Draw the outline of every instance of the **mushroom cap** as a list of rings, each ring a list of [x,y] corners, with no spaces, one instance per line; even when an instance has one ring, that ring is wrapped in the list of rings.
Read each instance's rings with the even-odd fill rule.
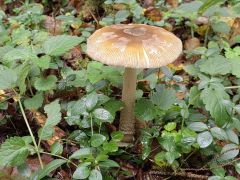
[[[182,51],[182,43],[180,39],[170,32],[169,32],[162,28],[143,24],[118,24],[101,28],[93,33],[87,40],[87,54],[92,58],[105,64],[116,66],[120,66],[132,68],[155,68],[163,66],[168,64],[176,60]]]

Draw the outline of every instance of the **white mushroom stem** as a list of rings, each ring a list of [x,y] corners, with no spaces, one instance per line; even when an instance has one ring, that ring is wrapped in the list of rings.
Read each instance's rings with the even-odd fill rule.
[[[135,121],[134,112],[135,102],[136,86],[137,76],[136,69],[130,68],[125,68],[123,84],[122,96],[122,100],[124,104],[124,107],[120,115],[120,122],[119,129],[124,133],[124,137],[123,142],[132,142],[134,141],[135,125]]]

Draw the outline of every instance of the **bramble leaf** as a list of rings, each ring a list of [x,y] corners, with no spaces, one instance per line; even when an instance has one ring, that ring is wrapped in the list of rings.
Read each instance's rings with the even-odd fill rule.
[[[43,46],[44,51],[47,55],[58,56],[62,55],[67,52],[74,47],[82,42],[82,38],[76,37],[77,36],[63,35],[59,35],[57,36],[51,37],[46,41],[45,42]]]
[[[30,147],[24,140],[23,138],[19,137],[12,137],[8,139],[3,143],[2,144],[0,148],[0,167],[9,166],[17,166],[23,164],[26,159],[29,153]]]

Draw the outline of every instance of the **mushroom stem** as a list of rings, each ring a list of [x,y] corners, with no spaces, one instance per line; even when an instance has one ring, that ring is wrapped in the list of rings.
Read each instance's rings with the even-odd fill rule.
[[[137,76],[136,69],[132,68],[125,68],[123,84],[122,96],[122,100],[124,104],[124,107],[120,115],[120,123],[119,128],[124,134],[124,139],[121,141],[125,142],[129,142],[129,143],[134,141],[135,125],[134,109],[135,105],[135,100],[136,86]]]

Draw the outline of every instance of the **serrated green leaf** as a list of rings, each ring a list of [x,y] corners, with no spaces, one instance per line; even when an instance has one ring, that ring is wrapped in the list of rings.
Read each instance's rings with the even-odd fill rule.
[[[42,92],[40,92],[31,98],[29,98],[25,99],[24,104],[25,108],[29,109],[33,110],[32,109],[36,110],[42,106],[44,98],[43,99],[43,95]]]
[[[193,105],[197,107],[201,107],[202,105],[202,101],[200,97],[201,93],[200,89],[199,91],[198,88],[195,86],[194,86],[190,89],[189,100],[189,104]]]
[[[45,91],[55,89],[57,80],[56,76],[52,75],[49,75],[49,76],[45,78],[41,77],[42,78],[37,78],[34,84],[35,88],[40,91]]]
[[[29,145],[25,142],[23,138],[19,137],[11,137],[1,144],[0,151],[0,167],[9,166],[17,166],[23,164],[27,157],[29,153]]]
[[[25,82],[28,74],[30,70],[30,66],[29,64],[25,64],[22,66],[21,67],[18,73],[17,86],[19,87],[20,93],[20,94],[24,94],[26,90],[26,86]]]
[[[47,118],[46,122],[44,126],[54,126],[58,124],[60,122],[61,118],[61,108],[58,100],[56,100],[52,102],[51,103],[46,105],[44,108],[45,113],[47,114]]]
[[[213,141],[213,138],[210,132],[206,131],[204,132],[203,132],[199,134],[198,133],[197,141],[199,145],[201,148],[205,148],[209,146]]]
[[[231,118],[230,117],[227,111],[227,109],[223,102],[225,100],[229,100],[229,96],[224,90],[220,89],[216,90],[217,89],[207,88],[206,88],[202,91],[201,96],[201,97],[205,105],[205,107],[210,113],[215,120],[218,126],[221,126],[230,121]]]
[[[17,73],[11,69],[4,69],[0,71],[0,89],[4,90],[5,89],[14,88],[16,85],[17,80],[18,76],[17,78]]]
[[[164,89],[166,88],[162,89],[162,91],[158,91],[153,93],[152,94],[150,98],[153,103],[154,104],[160,107],[161,109],[166,110],[170,108],[173,104],[174,103],[176,102],[176,95],[175,91],[171,89],[172,90]]]
[[[44,52],[48,55],[57,56],[63,55],[63,54],[67,52],[74,47],[82,42],[82,39],[78,37],[74,36],[66,35],[57,35],[59,36],[50,37],[43,45]]]
[[[56,101],[50,103],[50,104],[45,105],[44,110],[47,115],[47,119],[43,127],[38,131],[38,135],[40,139],[46,140],[50,138],[54,135],[55,130],[54,130],[53,126],[57,125],[60,122],[61,118],[61,108],[58,100],[54,100]]]
[[[31,60],[37,58],[36,54],[34,53],[33,52],[31,48],[27,47],[18,47],[16,48],[15,48],[9,51],[3,56],[3,60],[6,61],[25,60]]]
[[[54,128],[50,126],[44,126],[44,127],[39,129],[38,132],[38,137],[43,140],[47,140],[53,137],[53,136],[55,132]]]
[[[229,61],[231,65],[231,73],[237,77],[240,78],[240,70],[239,72],[240,66],[240,58],[239,57],[235,57],[237,58],[229,59]]]
[[[42,57],[33,59],[33,62],[39,67],[43,70],[48,69],[50,65],[51,57],[47,55],[43,56]]]
[[[146,99],[141,98],[143,99],[138,100],[135,107],[135,114],[137,117],[138,118],[142,120],[148,121],[152,120],[156,117],[156,113],[154,105],[150,100]]]
[[[219,55],[214,57],[209,57],[208,59],[201,61],[201,64],[199,66],[201,71],[208,74],[213,75],[224,75],[231,72],[231,66],[229,62],[222,56]]]

